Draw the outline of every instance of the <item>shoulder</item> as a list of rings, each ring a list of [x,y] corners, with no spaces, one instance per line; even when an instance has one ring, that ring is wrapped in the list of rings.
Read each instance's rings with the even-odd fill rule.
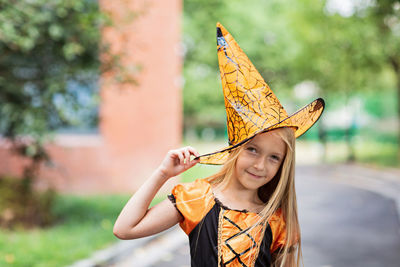
[[[184,218],[180,224],[182,228],[188,235],[192,230],[204,217],[211,209],[215,203],[214,197],[211,186],[207,180],[203,179],[198,179],[193,182],[181,184],[176,185],[172,190],[172,193],[169,198],[175,205],[175,206]]]
[[[212,191],[211,186],[207,180],[203,179],[198,179],[193,182],[188,183],[184,183],[176,185],[172,190],[172,194],[176,197],[180,197],[184,199],[188,199],[197,197],[206,194],[212,194]]]

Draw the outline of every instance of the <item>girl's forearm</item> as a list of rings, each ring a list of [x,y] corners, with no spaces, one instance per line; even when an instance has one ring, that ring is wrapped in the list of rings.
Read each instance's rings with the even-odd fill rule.
[[[154,197],[161,187],[168,179],[170,177],[166,177],[160,169],[156,169],[153,173],[130,199],[124,207],[121,212],[116,221],[114,225],[114,234],[119,235],[117,234],[125,233],[129,231],[137,225],[142,219],[145,215],[148,210],[150,204]]]
[[[152,175],[139,189],[131,198],[122,210],[114,225],[114,233],[118,238],[125,239],[129,239],[141,237],[156,233],[166,229],[166,225],[170,227],[181,220],[181,216],[172,204],[166,205],[169,201],[165,201],[148,210],[149,206],[152,200],[163,184],[171,177],[176,176],[197,164],[200,160],[190,160],[190,156],[199,156],[198,152],[191,147],[185,147],[183,148],[169,151],[160,165]],[[161,219],[158,214],[163,214]]]

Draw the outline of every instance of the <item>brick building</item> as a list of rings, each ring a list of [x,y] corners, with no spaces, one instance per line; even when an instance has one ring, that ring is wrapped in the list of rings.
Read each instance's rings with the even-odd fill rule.
[[[112,15],[114,26],[103,31],[103,39],[111,45],[111,51],[123,53],[122,63],[128,67],[140,64],[141,70],[136,78],[139,85],[115,83],[112,74],[101,77],[101,93],[99,134],[87,135],[72,134],[66,135],[57,135],[54,141],[47,146],[55,166],[42,166],[38,186],[45,186],[50,184],[61,191],[71,193],[132,192],[148,177],[161,161],[168,150],[180,146],[182,131],[181,75],[182,57],[180,51],[180,21],[182,5],[181,0],[169,0],[165,1],[147,0],[134,1],[116,0],[112,1],[100,1],[102,8]],[[8,141],[0,138],[0,174],[20,175],[25,161],[10,153]],[[133,19],[127,21],[126,17],[133,14]]]

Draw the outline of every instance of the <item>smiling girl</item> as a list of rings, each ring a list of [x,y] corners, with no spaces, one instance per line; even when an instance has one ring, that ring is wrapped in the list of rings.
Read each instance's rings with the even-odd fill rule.
[[[324,108],[324,101],[319,98],[290,116],[288,116],[276,97],[230,34],[219,22],[217,28],[218,55],[225,100],[227,115],[229,146],[212,153],[201,155],[191,146],[169,151],[160,165],[126,204],[114,225],[114,234],[121,239],[131,239],[143,237],[158,233],[178,223],[189,237],[191,260],[192,266],[298,266],[301,255],[301,237],[298,219],[294,177],[295,161],[295,139],[303,134],[318,120]],[[223,164],[219,172],[208,178],[198,179],[191,183],[176,185],[167,199],[149,209],[150,202],[163,184],[170,178],[176,176],[197,164]]]

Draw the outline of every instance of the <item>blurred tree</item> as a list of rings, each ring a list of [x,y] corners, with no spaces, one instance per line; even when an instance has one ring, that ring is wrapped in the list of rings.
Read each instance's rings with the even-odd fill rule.
[[[12,141],[15,146],[15,150],[21,155],[31,158],[32,164],[26,168],[23,181],[25,189],[19,199],[26,202],[30,201],[25,195],[31,191],[31,184],[41,163],[50,160],[43,146],[46,135],[55,129],[68,125],[75,125],[82,121],[91,126],[96,125],[97,113],[92,107],[86,109],[92,102],[92,98],[98,87],[97,82],[101,71],[109,70],[113,66],[112,62],[116,57],[110,56],[108,61],[100,65],[99,54],[107,52],[105,44],[101,45],[101,27],[110,22],[105,14],[99,10],[98,2],[93,0],[72,0],[68,1],[56,0],[16,1],[0,0],[0,134]]]
[[[382,60],[381,59],[382,65],[388,65],[391,67],[396,78],[397,96],[397,106],[398,128],[398,159],[400,159],[400,0],[379,0],[370,9],[368,14],[377,30],[378,34],[376,45],[379,45],[383,55]]]
[[[289,32],[285,32],[287,22],[280,18],[291,5],[282,1],[274,0],[266,1],[250,0],[245,3],[238,1],[219,0],[215,1],[203,0],[184,0],[184,30],[183,41],[185,49],[184,74],[185,81],[184,88],[184,123],[185,130],[194,127],[206,127],[225,128],[225,122],[226,118],[216,51],[216,34],[215,25],[218,20],[228,29],[272,88],[281,88],[277,91],[278,96],[286,93],[295,83],[289,78],[290,72],[290,60],[296,52],[297,47]]]
[[[292,31],[301,47],[301,52],[296,55],[293,62],[294,72],[298,80],[308,79],[316,81],[324,90],[325,94],[333,96],[344,95],[345,102],[348,106],[350,97],[359,93],[374,92],[376,98],[378,99],[383,91],[393,90],[397,80],[398,110],[398,119],[400,123],[400,73],[398,68],[400,60],[400,1],[350,1],[350,8],[345,10],[335,1],[306,0],[296,4],[296,12],[285,18],[290,22]],[[350,152],[354,151],[350,135],[351,130],[349,126],[346,131]],[[354,160],[354,153],[350,153],[348,160]],[[398,142],[400,145],[400,128]],[[387,81],[388,77],[394,82]],[[391,71],[395,75],[388,75]]]
[[[347,5],[335,0],[305,0],[301,1],[281,0],[250,0],[245,2],[222,0],[216,1],[185,0],[184,19],[184,42],[186,49],[185,64],[184,111],[186,124],[204,123],[204,118],[210,118],[218,125],[225,125],[225,116],[215,48],[215,22],[220,21],[232,34],[277,95],[282,99],[283,104],[297,101],[292,96],[292,89],[295,85],[307,80],[315,82],[321,90],[318,95],[328,99],[345,99],[329,102],[328,109],[341,103],[350,105],[351,97],[368,92],[374,92],[378,98],[382,91],[392,92],[397,82],[398,94],[398,117],[400,122],[400,80],[398,64],[400,55],[400,7],[399,0],[365,1],[348,1]],[[351,129],[349,124],[347,133],[350,151],[353,151],[352,146]],[[354,158],[354,154],[350,153],[349,159]]]
[[[211,1],[197,0],[184,0],[183,27],[184,27],[183,40],[185,54],[184,67],[183,69],[185,81],[183,95],[184,99],[183,103],[184,107],[184,130],[193,129],[198,126],[212,125],[218,128],[223,127],[224,120],[219,119],[220,116],[225,117],[224,109],[218,109],[223,103],[222,90],[217,90],[220,83],[215,50],[216,39],[215,34],[215,25],[220,15],[224,12],[225,4],[222,0]],[[203,104],[208,102],[208,106]]]
[[[105,21],[105,17],[99,10],[97,1],[46,1],[42,0],[34,1],[12,1],[0,0],[0,132],[6,137],[13,139],[18,136],[27,135],[38,141],[44,134],[59,127],[79,122],[74,114],[80,107],[81,100],[96,91],[100,65],[99,56],[100,27]],[[95,124],[96,116],[90,115],[91,125]]]

